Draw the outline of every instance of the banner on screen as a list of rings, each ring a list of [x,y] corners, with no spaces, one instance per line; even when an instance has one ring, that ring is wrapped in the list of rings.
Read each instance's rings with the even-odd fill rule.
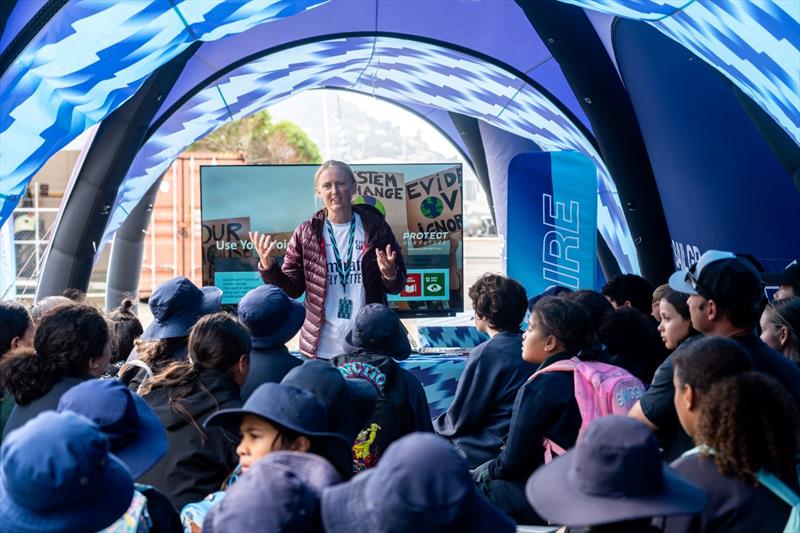
[[[523,283],[530,297],[539,294],[552,285],[559,285],[573,289],[594,288],[596,257],[597,180],[595,166],[588,158],[576,152],[533,152],[516,155],[509,164],[508,177],[508,225],[506,247],[507,274]]]
[[[462,189],[462,168],[459,164],[412,164],[352,165],[357,180],[353,204],[368,204],[383,213],[401,247],[408,273],[405,289],[398,295],[388,295],[389,305],[401,315],[410,316],[450,315],[463,310]],[[261,166],[201,166],[202,265],[204,285],[215,285],[223,290],[223,304],[236,304],[246,292],[262,283],[257,270],[258,257],[248,236],[250,230],[271,234],[277,245],[271,254],[282,263],[292,233],[303,222],[309,219],[321,206],[315,199],[313,178],[317,167],[310,165],[265,165]]]

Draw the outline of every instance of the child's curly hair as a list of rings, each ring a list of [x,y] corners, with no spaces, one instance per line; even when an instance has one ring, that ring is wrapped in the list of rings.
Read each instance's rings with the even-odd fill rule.
[[[739,478],[751,484],[755,484],[758,472],[763,469],[785,479],[793,479],[795,459],[800,447],[800,421],[795,404],[783,385],[773,378],[758,372],[751,371],[728,377],[714,384],[700,402],[697,434],[694,440],[713,449],[716,466],[722,474]]]

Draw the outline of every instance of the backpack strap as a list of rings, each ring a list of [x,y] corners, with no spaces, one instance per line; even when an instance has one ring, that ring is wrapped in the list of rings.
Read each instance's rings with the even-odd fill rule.
[[[790,506],[794,508],[800,506],[800,498],[797,494],[775,475],[766,471],[760,470],[757,477],[759,482]]]
[[[557,361],[552,363],[546,367],[538,370],[528,379],[531,380],[541,374],[553,372],[573,372],[575,369],[582,361],[576,357],[571,357],[573,358]]]
[[[572,358],[555,362],[542,369],[536,371],[529,379],[530,381],[541,374],[552,372],[574,372],[575,369],[582,361],[576,357]],[[565,454],[566,450],[550,439],[544,437],[543,442],[545,464],[549,464],[555,457]]]

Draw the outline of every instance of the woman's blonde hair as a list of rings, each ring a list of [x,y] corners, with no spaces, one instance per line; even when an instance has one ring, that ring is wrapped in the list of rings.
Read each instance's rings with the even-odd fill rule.
[[[314,177],[314,188],[316,189],[319,179],[322,173],[330,168],[335,168],[351,178],[354,184],[355,182],[355,176],[353,171],[347,163],[336,160],[328,160],[323,163],[320,166],[317,170]]]

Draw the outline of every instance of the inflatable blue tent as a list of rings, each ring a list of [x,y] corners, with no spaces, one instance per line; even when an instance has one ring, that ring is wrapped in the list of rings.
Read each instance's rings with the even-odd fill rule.
[[[504,212],[508,163],[516,154],[535,150],[580,152],[597,166],[597,255],[605,273],[635,272],[659,282],[687,257],[712,247],[750,253],[769,270],[778,270],[800,253],[800,2],[793,0],[540,0],[529,1],[319,0],[5,0],[0,8],[0,222],[7,221],[31,177],[53,154],[91,126],[99,125],[78,168],[56,225],[36,297],[87,286],[96,254],[114,236],[108,291],[135,291],[147,210],[164,171],[187,146],[227,122],[249,115],[299,92],[316,88],[337,88],[374,95],[403,105],[435,124],[465,154],[490,198],[501,234],[516,222]]]

